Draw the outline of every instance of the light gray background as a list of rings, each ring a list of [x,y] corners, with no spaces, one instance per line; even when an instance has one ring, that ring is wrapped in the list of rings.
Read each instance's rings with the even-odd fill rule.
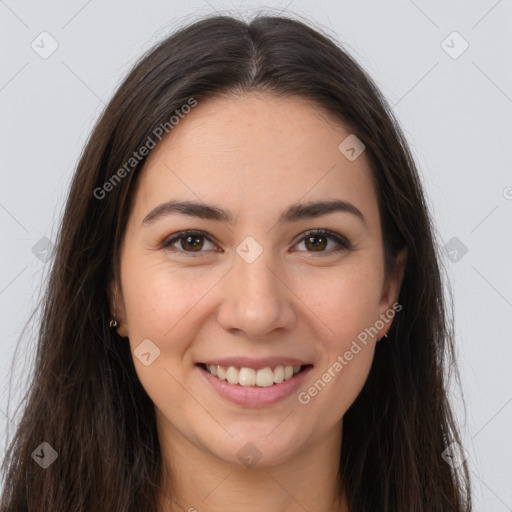
[[[456,336],[467,414],[464,418],[460,397],[455,388],[454,400],[468,453],[474,487],[475,511],[512,512],[512,464],[511,460],[512,390],[510,323],[512,316],[512,143],[512,1],[325,1],[306,2],[299,0],[270,3],[210,0],[185,2],[171,1],[37,1],[0,0],[0,143],[1,147],[0,234],[2,245],[0,265],[1,385],[0,443],[3,455],[7,434],[12,435],[19,395],[26,387],[26,378],[35,348],[33,327],[20,340],[22,329],[36,303],[50,263],[31,250],[44,236],[53,241],[72,172],[95,119],[137,57],[168,33],[202,14],[214,12],[250,14],[260,8],[299,15],[323,26],[349,51],[377,82],[399,118],[420,169],[438,229],[441,247],[455,237],[468,249],[465,255],[458,249],[458,261],[444,251],[444,259],[454,293]],[[470,44],[467,50],[455,59],[447,53],[441,44],[455,30]],[[60,46],[45,60],[30,47],[34,40],[40,51],[51,49],[49,36],[38,36],[46,30]],[[452,54],[462,48],[460,40],[449,37],[444,45]]]

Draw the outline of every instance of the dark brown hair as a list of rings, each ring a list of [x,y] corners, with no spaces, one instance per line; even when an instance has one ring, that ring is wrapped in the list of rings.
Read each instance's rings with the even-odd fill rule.
[[[43,302],[34,373],[24,401],[23,413],[2,465],[5,482],[0,512],[143,512],[155,510],[157,492],[162,479],[162,463],[153,404],[137,378],[129,347],[109,325],[110,314],[107,287],[112,277],[118,277],[119,250],[130,209],[134,186],[146,158],[142,159],[100,199],[96,193],[182,105],[223,94],[265,91],[280,95],[302,97],[345,124],[365,144],[378,194],[387,272],[391,272],[397,251],[407,246],[408,259],[399,299],[402,309],[394,319],[386,340],[378,343],[370,374],[361,392],[344,417],[339,473],[340,486],[345,486],[351,512],[466,512],[472,508],[467,464],[453,470],[440,455],[452,441],[461,442],[447,396],[448,370],[454,369],[453,323],[448,311],[434,231],[415,164],[399,126],[381,93],[360,66],[329,37],[303,23],[286,17],[259,15],[248,23],[226,16],[207,17],[182,28],[144,55],[118,89],[95,126],[75,171],[56,243],[56,253]],[[44,471],[30,455],[45,440],[58,452],[58,459]]]

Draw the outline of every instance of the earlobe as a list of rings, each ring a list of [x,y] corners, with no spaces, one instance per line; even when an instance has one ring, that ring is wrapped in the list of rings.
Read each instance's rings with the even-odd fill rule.
[[[407,247],[404,247],[398,254],[396,258],[395,269],[396,274],[397,272],[397,287],[396,296],[393,303],[398,301],[399,292],[402,285],[403,280],[407,264],[407,260],[408,252]]]
[[[109,327],[117,330],[120,337],[128,337],[124,312],[121,302],[122,302],[122,298],[118,292],[118,287],[113,279],[109,283],[107,294],[109,302],[111,318],[109,323]]]
[[[394,303],[398,301],[400,290],[403,280],[407,263],[407,253],[408,255],[407,247],[400,250],[395,259],[395,263],[394,268],[389,277],[387,286],[388,290],[387,295],[388,307],[391,307]]]
[[[395,259],[395,264],[393,270],[386,281],[381,298],[381,309],[380,313],[385,315],[391,309],[395,309],[395,305],[398,301],[400,291],[404,277],[407,264],[407,247],[400,250]],[[379,339],[385,336],[390,327],[391,323],[387,323],[379,334]]]

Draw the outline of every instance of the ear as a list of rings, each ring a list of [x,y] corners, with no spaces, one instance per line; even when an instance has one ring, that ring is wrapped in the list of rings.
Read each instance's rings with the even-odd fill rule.
[[[108,299],[109,299],[110,313],[113,317],[114,313],[118,324],[117,329],[118,334],[122,337],[128,337],[128,333],[124,302],[120,285],[113,279],[109,283],[107,291]]]
[[[379,330],[378,339],[382,338],[388,331],[393,321],[389,321],[395,316],[389,314],[389,311],[395,309],[393,305],[397,303],[407,263],[407,247],[404,247],[396,256],[393,270],[385,282],[383,287],[379,310],[380,318],[388,319],[383,322],[384,326]]]

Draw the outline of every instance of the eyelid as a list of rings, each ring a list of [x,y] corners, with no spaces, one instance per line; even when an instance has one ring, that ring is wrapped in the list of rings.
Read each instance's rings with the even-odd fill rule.
[[[353,246],[349,240],[344,236],[332,231],[327,229],[318,228],[316,229],[311,229],[305,232],[301,233],[300,238],[293,244],[296,245],[309,237],[316,236],[320,237],[320,236],[333,239],[336,243],[338,247],[334,249],[327,251],[321,251],[317,252],[311,251],[302,251],[307,252],[313,255],[331,254],[339,250],[353,250]]]
[[[218,245],[214,238],[206,232],[199,230],[190,229],[175,233],[163,239],[158,245],[159,248],[169,250],[172,252],[190,255],[194,258],[196,254],[198,255],[206,251],[185,251],[181,249],[174,248],[170,248],[171,245],[179,240],[188,236],[193,236],[202,237],[208,240],[213,244]]]
[[[293,245],[294,246],[308,238],[314,236],[330,238],[336,242],[337,247],[327,251],[297,251],[300,252],[305,252],[316,256],[329,255],[341,250],[350,251],[355,249],[348,239],[342,235],[327,229],[318,228],[308,230],[300,234]],[[205,231],[191,229],[175,233],[161,241],[158,245],[159,248],[171,250],[173,252],[190,255],[193,257],[207,251],[185,251],[181,249],[172,248],[176,250],[168,249],[172,244],[188,236],[196,236],[204,238],[213,244],[218,245],[214,238]]]

